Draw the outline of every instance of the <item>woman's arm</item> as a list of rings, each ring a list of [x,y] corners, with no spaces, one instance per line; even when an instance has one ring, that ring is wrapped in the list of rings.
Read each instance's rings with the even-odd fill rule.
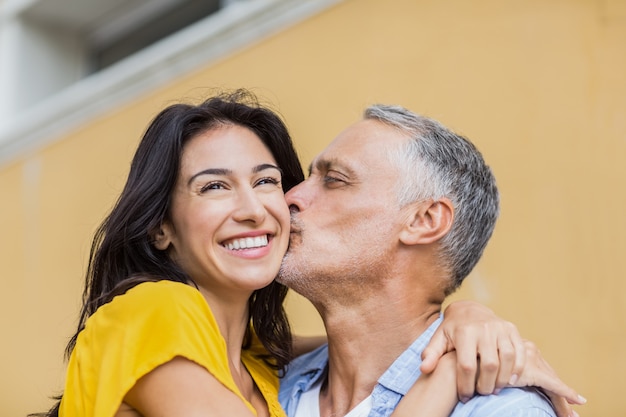
[[[458,401],[456,387],[457,358],[454,352],[450,352],[441,357],[435,370],[429,374],[422,374],[392,414],[392,417],[413,417],[417,416],[440,417],[449,416]],[[555,385],[550,381],[554,379],[560,381],[553,370],[541,356],[533,342],[524,341],[524,349],[526,350],[527,364],[522,370],[520,376],[515,378],[508,386],[516,387],[537,386],[552,386],[554,391],[544,390],[550,398],[557,415],[561,417],[578,417],[577,413],[571,408],[566,399],[572,395],[571,389],[562,383]],[[582,397],[577,395],[571,403],[581,405],[587,401]]]
[[[216,416],[253,417],[253,413],[236,394],[229,390],[204,368],[196,363],[181,357],[177,357],[172,360],[156,368],[138,380],[124,398],[124,402],[145,417],[165,416],[206,417]],[[266,404],[264,410],[258,410],[258,416],[268,415]]]
[[[456,386],[456,366],[457,360],[455,352],[449,352],[439,359],[439,362],[435,370],[429,374],[422,374],[407,394],[400,402],[390,417],[413,417],[417,416],[440,417],[448,417],[458,402]]]
[[[508,386],[536,386],[542,389],[550,398],[559,417],[575,415],[569,404],[583,405],[586,400],[562,381],[543,358],[534,344],[523,340],[513,324],[499,318],[487,307],[472,301],[459,301],[451,304],[445,311],[444,320],[422,355],[423,361],[421,369],[424,374],[429,374],[437,368],[441,357],[447,352],[456,351],[456,362],[455,372],[457,393],[460,401],[466,401],[474,395],[475,391],[485,395],[499,392],[501,388]]]

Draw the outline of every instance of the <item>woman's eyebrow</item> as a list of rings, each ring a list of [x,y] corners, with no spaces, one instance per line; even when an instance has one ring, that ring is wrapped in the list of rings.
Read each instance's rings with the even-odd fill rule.
[[[275,165],[271,164],[260,164],[262,165],[258,165],[253,169],[253,173],[257,173],[266,169],[273,169],[278,170],[282,175],[282,169]]]
[[[223,168],[210,168],[201,171],[197,173],[190,177],[187,184],[190,185],[193,181],[193,180],[199,176],[204,175],[227,175],[232,174],[232,170]]]
[[[188,181],[188,185],[191,185],[194,179],[200,176],[205,175],[219,175],[223,176],[232,174],[233,172],[232,170],[224,168],[208,168],[197,173],[192,176]],[[282,170],[278,166],[271,164],[261,164],[254,167],[252,171],[253,173],[257,173],[267,169],[274,169],[278,171],[282,174]]]

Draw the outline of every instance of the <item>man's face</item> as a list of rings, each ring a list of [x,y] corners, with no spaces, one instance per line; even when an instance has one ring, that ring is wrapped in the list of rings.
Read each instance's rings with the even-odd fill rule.
[[[330,294],[334,298],[346,294],[346,300],[354,298],[354,293],[348,295],[350,285],[363,291],[374,290],[376,280],[384,279],[389,263],[389,254],[398,246],[397,233],[402,219],[398,205],[397,188],[400,173],[389,157],[389,150],[399,146],[407,138],[392,127],[373,120],[363,120],[353,125],[340,134],[312,163],[309,177],[287,193],[286,199],[292,210],[292,222],[290,247],[282,265],[279,280],[313,301],[325,302],[324,294]]]

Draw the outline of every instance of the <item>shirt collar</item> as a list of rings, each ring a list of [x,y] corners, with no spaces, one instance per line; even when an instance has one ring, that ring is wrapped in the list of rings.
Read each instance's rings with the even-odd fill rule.
[[[328,346],[326,344],[313,351],[295,358],[287,367],[298,371],[296,372],[288,372],[284,379],[281,382],[281,384],[288,384],[293,381],[297,380],[301,382],[305,381],[303,386],[301,386],[305,392],[309,389],[319,380],[326,375],[326,371],[328,366]]]
[[[396,392],[404,396],[421,374],[420,368],[422,361],[421,355],[436,330],[441,323],[443,318],[441,313],[437,320],[430,325],[411,345],[407,350],[402,353],[378,380],[378,384],[388,389]]]

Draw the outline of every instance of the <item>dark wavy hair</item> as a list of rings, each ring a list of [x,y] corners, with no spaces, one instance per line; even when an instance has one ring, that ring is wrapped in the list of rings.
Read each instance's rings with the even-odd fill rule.
[[[111,301],[114,297],[145,281],[168,280],[195,285],[190,276],[162,251],[153,247],[151,236],[169,216],[172,194],[179,173],[181,157],[185,144],[193,137],[219,125],[232,124],[248,128],[257,135],[273,155],[283,174],[282,185],[285,192],[305,179],[304,174],[286,126],[276,113],[260,104],[257,98],[245,89],[217,95],[197,105],[185,104],[174,104],[161,111],[149,125],[134,156],[126,184],[113,209],[96,231],[92,244],[83,293],[83,303],[76,332],[69,341],[65,352],[66,358],[70,356],[79,334],[89,317],[101,306]],[[269,365],[281,371],[291,358],[292,344],[291,334],[283,303],[288,288],[274,280],[269,286],[254,291],[249,301],[249,317],[256,334],[271,356],[266,358]],[[250,347],[253,335],[248,331],[242,349]],[[47,415],[54,415],[59,403]]]

